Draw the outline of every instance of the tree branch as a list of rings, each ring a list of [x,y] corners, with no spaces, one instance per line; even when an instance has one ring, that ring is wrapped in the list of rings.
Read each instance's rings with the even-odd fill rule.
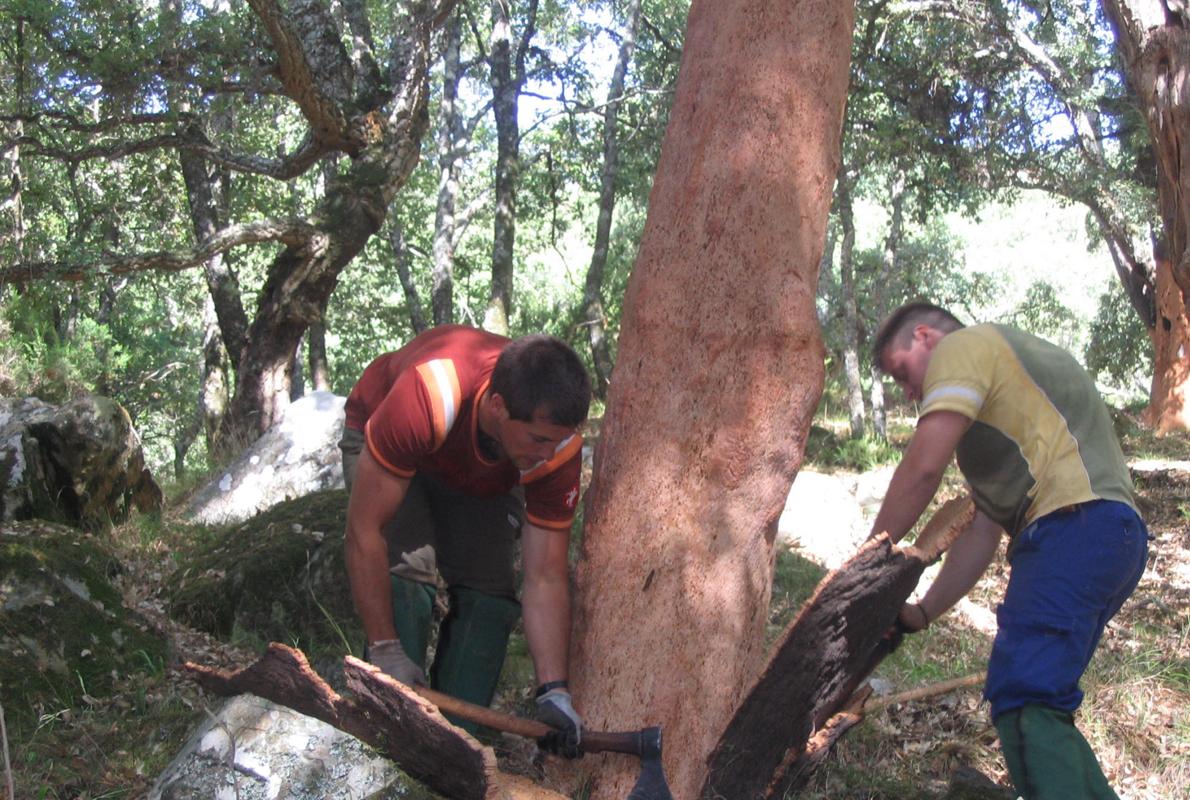
[[[32,136],[15,137],[0,143],[0,156],[16,147],[27,148],[25,155],[41,156],[72,164],[95,160],[112,160],[160,149],[172,149],[192,151],[200,154],[210,161],[242,173],[262,175],[280,180],[289,180],[302,174],[330,149],[308,134],[293,154],[277,159],[234,153],[218,148],[202,135],[167,133],[136,140],[104,145],[95,145],[75,150],[45,145],[40,139]],[[97,133],[119,124],[114,119],[90,126]],[[87,126],[77,123],[69,129],[87,132]]]
[[[81,281],[97,275],[113,275],[150,270],[167,271],[180,271],[201,265],[214,255],[238,246],[272,241],[296,248],[307,247],[322,248],[324,236],[311,224],[303,220],[274,220],[228,226],[217,232],[195,247],[180,253],[162,251],[123,255],[106,255],[89,264],[66,264],[58,262],[29,262],[0,270],[0,285],[46,280]]]
[[[921,700],[963,689],[982,685],[985,678],[985,672],[979,672],[958,678],[946,680],[884,697],[877,698],[863,705],[862,711],[866,714],[874,713],[893,705]]]
[[[360,146],[351,140],[348,129],[348,118],[342,104],[349,99],[351,81],[350,66],[340,44],[328,40],[326,28],[334,29],[325,16],[325,9],[316,2],[296,2],[291,4],[292,18],[286,15],[275,0],[248,0],[249,5],[261,20],[278,56],[279,76],[288,96],[293,99],[311,125],[315,141],[356,155]],[[308,58],[321,58],[322,63],[311,64]]]

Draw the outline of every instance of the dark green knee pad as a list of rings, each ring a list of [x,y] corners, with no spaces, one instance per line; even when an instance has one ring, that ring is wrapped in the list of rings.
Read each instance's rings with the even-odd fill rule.
[[[1093,751],[1074,725],[1072,714],[1040,705],[1029,705],[1000,714],[994,721],[1011,778],[1018,793],[1026,800],[1070,800],[1077,797],[1092,800],[1119,800],[1103,775]]]
[[[506,653],[508,639],[520,614],[520,604],[512,599],[484,594],[474,590],[459,587],[449,589],[450,612],[441,625],[435,658],[430,675],[432,687],[448,694],[479,705],[488,706],[492,701]],[[475,726],[451,720],[473,733]]]
[[[409,658],[424,669],[430,633],[436,588],[433,586],[390,575],[394,624],[398,638]]]

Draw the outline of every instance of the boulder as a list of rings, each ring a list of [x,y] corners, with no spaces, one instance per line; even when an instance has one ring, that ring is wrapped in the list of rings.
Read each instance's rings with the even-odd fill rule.
[[[323,391],[317,391],[306,395],[289,406],[282,420],[253,443],[217,478],[199,490],[188,504],[186,512],[193,521],[205,524],[223,524],[243,521],[283,501],[323,490],[343,487],[341,457],[337,444],[342,432],[345,398]]]
[[[140,440],[125,409],[110,398],[87,395],[56,407],[35,398],[0,398],[0,522],[38,518],[92,530],[101,529],[126,519],[133,506],[144,512],[161,508],[163,495],[146,468]]]
[[[172,618],[225,639],[235,632],[251,634],[262,642],[275,640],[296,643],[317,655],[333,651],[333,662],[339,662],[346,648],[344,639],[353,644],[363,641],[352,603],[344,559],[344,539],[347,496],[344,490],[328,490],[282,503],[245,522],[215,532],[184,555],[166,583],[164,592]]]
[[[0,525],[0,702],[7,711],[10,726],[35,725],[40,715],[74,707],[112,694],[121,679],[131,674],[160,672],[164,667],[166,646],[144,618],[122,606],[122,598],[110,580],[121,568],[113,555],[95,536],[70,527],[36,520]]]
[[[219,711],[203,722],[156,782],[149,795],[150,800],[288,800],[334,798],[429,800],[434,796],[407,777],[390,762],[353,737],[328,724],[252,695],[241,695],[226,701]]]

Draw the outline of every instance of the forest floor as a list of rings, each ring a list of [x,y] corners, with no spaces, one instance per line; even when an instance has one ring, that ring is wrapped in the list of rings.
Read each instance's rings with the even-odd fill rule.
[[[1077,719],[1122,800],[1190,797],[1190,462],[1190,435],[1154,439],[1134,426],[1122,425],[1123,443],[1133,465],[1144,514],[1152,536],[1148,567],[1138,589],[1108,629],[1082,685],[1087,697]],[[130,678],[120,692],[42,717],[33,735],[5,743],[18,798],[144,798],[153,782],[208,710],[197,688],[166,663],[153,673]],[[817,800],[915,800],[945,797],[955,771],[975,770],[1003,787],[1009,786],[994,731],[977,686],[915,702],[886,702],[846,735],[797,796]],[[999,558],[963,605],[905,643],[873,675],[878,693],[891,696],[951,679],[982,674],[994,629],[994,609],[1007,581],[1007,565]],[[170,640],[172,652],[208,664],[228,666],[252,662],[256,654],[169,621],[158,593],[172,560],[171,549],[185,545],[165,531],[129,525],[117,535],[125,570],[122,580],[129,604],[151,617]],[[770,623],[771,639],[785,626],[825,572],[793,544],[778,553]],[[519,713],[531,713],[531,668],[522,636],[513,637],[497,705]],[[507,769],[533,774],[533,745],[499,736],[493,742]]]

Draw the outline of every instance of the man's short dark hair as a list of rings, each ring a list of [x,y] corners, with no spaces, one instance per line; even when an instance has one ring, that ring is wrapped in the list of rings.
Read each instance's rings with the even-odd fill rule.
[[[519,421],[530,422],[538,410],[542,410],[551,423],[567,427],[577,427],[587,418],[591,395],[590,379],[579,357],[571,347],[557,338],[543,334],[535,334],[513,340],[501,352],[491,377],[491,390],[502,397],[512,418]]]
[[[903,339],[919,324],[924,324],[941,331],[949,333],[965,326],[948,310],[935,304],[924,301],[915,301],[903,305],[896,310],[881,324],[876,333],[872,348],[873,360],[878,369],[883,370],[882,358],[886,349],[894,343],[901,344]]]

